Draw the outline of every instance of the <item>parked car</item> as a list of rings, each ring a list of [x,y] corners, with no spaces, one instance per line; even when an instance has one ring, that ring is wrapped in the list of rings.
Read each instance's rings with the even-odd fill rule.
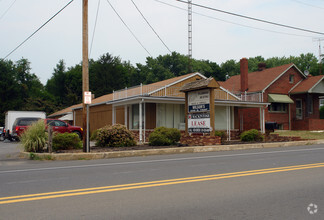
[[[32,117],[19,117],[21,118],[16,118],[16,119],[13,124],[12,128],[12,132],[11,137],[16,140],[19,140],[20,135],[31,125],[41,119],[42,118]]]
[[[4,127],[0,127],[0,141],[3,141],[4,140],[5,132]]]
[[[78,138],[82,139],[83,133],[83,128],[82,128],[78,126],[73,126],[69,124],[64,121],[57,119],[45,119],[45,122],[47,126],[50,125],[52,126],[54,132],[63,133],[67,132],[70,133],[75,133],[80,137]]]
[[[73,126],[61,120],[55,119],[44,119],[45,124],[47,129],[49,125],[52,126],[54,132],[63,133],[67,132],[70,133],[76,133],[79,137],[81,140],[83,135],[83,130],[81,127],[77,126]],[[34,118],[20,117],[22,118],[17,118],[14,124],[12,129],[13,133],[12,137],[16,140],[18,140],[21,134],[32,124],[36,122],[42,118]]]

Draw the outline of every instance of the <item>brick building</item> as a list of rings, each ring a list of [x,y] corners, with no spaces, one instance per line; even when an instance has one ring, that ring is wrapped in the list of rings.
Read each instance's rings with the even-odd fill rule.
[[[319,106],[324,103],[324,76],[315,76],[307,75],[302,72],[293,64],[288,64],[277,67],[266,69],[264,64],[259,65],[259,71],[248,73],[248,60],[244,58],[240,60],[241,66],[241,74],[233,76],[224,82],[219,82],[222,87],[235,94],[240,93],[252,93],[259,94],[262,102],[271,103],[263,113],[258,108],[250,109],[238,109],[238,115],[240,122],[240,130],[246,130],[254,128],[262,129],[259,119],[261,114],[264,114],[265,122],[274,122],[278,124],[278,129],[291,130],[324,130],[324,120],[319,119]]]

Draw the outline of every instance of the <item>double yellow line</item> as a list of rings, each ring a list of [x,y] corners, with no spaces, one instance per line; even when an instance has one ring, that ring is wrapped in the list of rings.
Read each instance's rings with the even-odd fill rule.
[[[173,185],[178,184],[198,182],[229,178],[248,176],[263,174],[282,172],[307,169],[324,167],[324,163],[317,163],[313,164],[309,164],[292,166],[263,169],[246,171],[227,173],[201,176],[182,178],[164,180],[145,182],[127,184],[108,186],[88,188],[71,190],[51,192],[34,194],[23,195],[6,197],[0,197],[0,204],[6,204],[47,199],[84,195],[126,190],[146,188],[160,186]]]

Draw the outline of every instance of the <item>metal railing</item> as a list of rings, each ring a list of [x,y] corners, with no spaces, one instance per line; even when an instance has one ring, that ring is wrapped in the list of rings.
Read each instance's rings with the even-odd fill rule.
[[[171,86],[170,87],[166,86],[143,85],[142,85],[143,84],[136,86],[116,91],[113,92],[113,100],[117,100],[137,96],[147,96],[170,97],[183,97],[186,95],[182,92],[180,92],[181,87],[177,87]],[[234,100],[250,102],[262,102],[262,93],[258,92],[259,93],[238,92],[230,91],[222,89],[215,89],[215,99],[222,100]]]

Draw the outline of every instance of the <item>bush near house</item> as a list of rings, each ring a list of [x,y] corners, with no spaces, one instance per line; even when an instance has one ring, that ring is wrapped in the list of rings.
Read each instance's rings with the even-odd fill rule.
[[[24,148],[25,152],[43,152],[46,146],[46,144],[48,136],[46,132],[45,131],[45,125],[44,120],[39,120],[39,121],[33,124],[26,130],[22,133],[20,137],[21,143]]]
[[[263,141],[264,137],[263,136],[259,131],[255,129],[250,129],[252,130],[244,131],[240,136],[241,141],[251,142],[254,141]]]
[[[324,107],[323,105],[320,109],[320,119],[324,119]]]
[[[217,136],[221,138],[221,142],[225,141],[227,137],[227,136],[225,131],[215,131],[214,135],[215,133],[215,136]]]
[[[181,135],[181,131],[175,128],[157,127],[159,128],[155,128],[153,132],[149,135],[149,145],[154,146],[164,146],[173,145],[180,141]]]
[[[78,134],[74,133],[55,133],[53,139],[52,145],[53,151],[63,150],[78,149],[82,149],[82,142],[81,142],[79,137]]]
[[[134,140],[134,136],[132,132],[128,130],[125,126],[120,124],[115,124],[117,125],[108,125],[102,128],[98,129],[96,141],[96,146],[103,147],[123,147],[134,146],[136,145],[136,141]]]
[[[91,133],[90,140],[93,141],[97,140],[98,134],[99,129],[95,130]]]

